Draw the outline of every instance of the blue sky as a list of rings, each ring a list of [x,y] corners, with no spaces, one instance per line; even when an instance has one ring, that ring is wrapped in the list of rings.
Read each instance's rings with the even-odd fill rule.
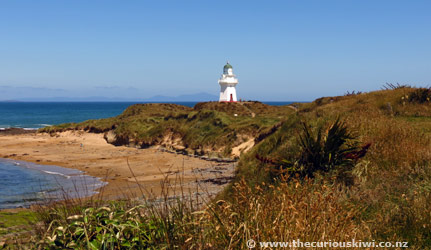
[[[15,99],[35,95],[81,97],[99,95],[114,97],[146,98],[156,95],[174,96],[202,92],[218,95],[219,87],[217,81],[227,59],[232,64],[240,82],[237,87],[239,98],[269,101],[305,101],[328,95],[341,95],[348,91],[363,91],[378,90],[386,82],[431,86],[431,1],[353,1],[349,0],[337,1],[108,1],[43,1],[4,0],[0,2],[0,90],[0,99]]]

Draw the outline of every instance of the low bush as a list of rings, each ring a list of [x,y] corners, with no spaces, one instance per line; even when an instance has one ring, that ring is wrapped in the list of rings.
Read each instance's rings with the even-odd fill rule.
[[[359,159],[365,156],[370,144],[365,145],[362,148],[358,147],[358,142],[355,136],[350,133],[345,123],[338,119],[325,129],[322,125],[313,130],[307,123],[302,122],[302,131],[297,140],[297,144],[301,146],[295,154],[295,149],[287,148],[285,150],[289,151],[288,158],[280,160],[273,160],[257,155],[257,158],[270,166],[269,168],[272,178],[279,178],[284,175],[291,177],[296,176],[300,178],[313,178],[316,172],[324,172],[335,171],[338,179],[347,183],[348,179],[346,173],[351,170]]]
[[[408,101],[412,103],[421,103],[430,102],[431,98],[431,88],[416,88],[418,89],[414,89],[408,96]]]

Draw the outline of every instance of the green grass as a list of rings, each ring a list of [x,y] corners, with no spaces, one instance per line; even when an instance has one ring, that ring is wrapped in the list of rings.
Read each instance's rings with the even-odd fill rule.
[[[410,125],[414,127],[418,130],[422,132],[428,136],[431,135],[431,117],[425,116],[399,116],[396,118],[405,121],[407,121]]]
[[[19,210],[21,211],[14,212],[0,211],[0,238],[7,234],[15,233],[24,232],[30,229],[36,220],[36,215],[34,211],[28,210]]]
[[[354,95],[321,98],[311,103],[297,104],[298,112],[289,107],[273,107],[258,103],[222,104],[213,102],[199,104],[193,109],[184,107],[156,105],[134,105],[116,118],[48,128],[43,131],[52,132],[73,129],[81,129],[97,132],[112,130],[121,138],[132,139],[148,145],[164,145],[166,137],[177,139],[189,149],[206,152],[219,151],[226,153],[244,136],[260,137],[259,142],[239,159],[236,177],[232,185],[202,208],[186,199],[178,199],[174,203],[166,201],[158,206],[139,205],[132,202],[106,202],[76,206],[60,205],[38,212],[45,225],[37,236],[41,247],[54,247],[75,244],[81,249],[106,246],[117,249],[131,246],[172,249],[247,249],[246,241],[250,239],[266,241],[288,241],[295,238],[304,241],[346,241],[354,239],[365,241],[408,241],[410,249],[431,249],[431,161],[431,105],[427,102],[418,102],[416,98],[409,98],[417,89],[406,86],[398,88]],[[330,132],[328,124],[333,124],[337,119],[341,119],[346,130],[357,145],[372,144],[365,156],[356,160],[345,169],[352,178],[350,185],[336,181],[338,171],[318,171],[321,164],[313,165],[318,170],[307,176],[275,176],[269,171],[274,165],[256,157],[263,157],[273,162],[282,162],[287,159],[300,161],[306,151],[312,162],[316,152],[321,152],[325,160],[332,159],[333,151],[317,150],[300,141],[304,136],[303,122],[307,123],[312,134],[311,138],[320,131],[322,138],[316,142],[327,142]],[[335,161],[334,170],[347,166]]]

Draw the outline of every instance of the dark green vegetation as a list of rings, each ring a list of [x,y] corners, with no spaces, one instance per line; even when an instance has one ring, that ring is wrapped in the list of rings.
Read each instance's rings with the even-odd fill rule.
[[[355,164],[360,158],[364,157],[370,144],[365,145],[359,151],[358,143],[353,135],[350,134],[346,125],[338,119],[334,123],[327,128],[325,132],[321,126],[317,127],[314,132],[304,121],[302,124],[302,134],[299,135],[298,142],[300,150],[289,150],[290,155],[284,156],[282,160],[273,160],[257,155],[256,156],[261,162],[272,167],[268,168],[271,179],[276,178],[285,177],[313,178],[316,172],[336,172],[338,177],[342,178],[346,184],[347,178],[344,174],[353,168]]]
[[[407,86],[393,86],[388,90],[334,97],[321,98],[311,103],[299,104],[297,112],[290,108],[275,108],[262,106],[262,111],[255,107],[225,106],[214,103],[202,104],[203,108],[186,109],[171,116],[145,116],[140,112],[149,112],[146,106],[133,106],[121,116],[107,120],[86,122],[87,129],[106,126],[107,130],[130,127],[138,129],[140,125],[131,113],[145,121],[153,118],[156,124],[137,138],[154,138],[148,134],[159,125],[164,129],[174,127],[174,131],[182,131],[180,139],[188,146],[194,142],[209,145],[222,145],[230,133],[245,134],[256,138],[256,145],[239,159],[237,174],[232,185],[216,199],[201,207],[182,199],[172,203],[166,202],[159,205],[139,205],[128,202],[101,203],[83,206],[59,204],[44,212],[54,216],[41,216],[45,226],[35,239],[42,240],[39,247],[52,248],[67,245],[80,249],[90,247],[124,248],[128,247],[162,249],[248,249],[245,243],[250,239],[258,241],[289,241],[295,239],[306,241],[349,241],[353,239],[365,241],[408,241],[410,249],[431,249],[431,103],[423,101],[429,90],[411,88]],[[218,134],[207,142],[204,137]],[[61,130],[65,128],[51,128],[45,131]],[[130,125],[122,124],[120,118],[124,121],[130,121]],[[115,131],[117,135],[130,129]],[[194,137],[189,139],[186,135],[193,132]],[[69,126],[78,128],[84,124]],[[205,134],[209,127],[212,133]],[[254,119],[249,111],[255,114]]]

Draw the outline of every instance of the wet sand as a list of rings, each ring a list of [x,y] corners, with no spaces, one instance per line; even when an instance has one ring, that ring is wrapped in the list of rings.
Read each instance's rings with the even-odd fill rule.
[[[99,177],[108,183],[100,192],[104,199],[133,198],[145,196],[149,198],[162,197],[163,186],[171,186],[169,196],[177,195],[181,190],[187,193],[199,193],[205,196],[213,195],[222,190],[226,183],[234,175],[234,163],[218,163],[178,154],[163,152],[157,148],[139,149],[122,146],[115,146],[107,143],[101,134],[89,133],[81,131],[68,131],[51,136],[45,133],[0,133],[0,157],[5,158],[28,161],[45,165],[53,165],[81,170],[92,176]]]

